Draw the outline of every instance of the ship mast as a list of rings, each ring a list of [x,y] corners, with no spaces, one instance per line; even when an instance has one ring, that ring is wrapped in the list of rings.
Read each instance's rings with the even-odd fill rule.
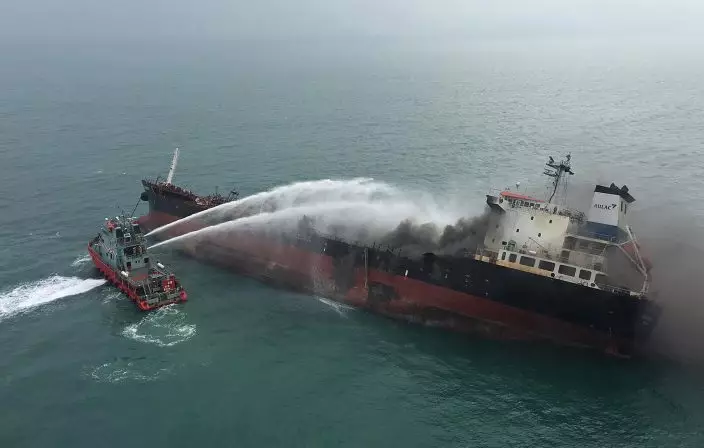
[[[177,165],[179,152],[179,148],[176,148],[174,152],[174,156],[173,157],[168,175],[166,181],[167,185],[172,183],[173,176]]]
[[[574,174],[571,169],[571,154],[568,154],[565,160],[561,160],[558,164],[554,160],[550,155],[547,165],[550,169],[545,169],[543,174],[548,176],[554,178],[552,192],[547,202],[550,203],[555,195],[560,184],[564,180],[563,178],[565,174],[575,175]]]

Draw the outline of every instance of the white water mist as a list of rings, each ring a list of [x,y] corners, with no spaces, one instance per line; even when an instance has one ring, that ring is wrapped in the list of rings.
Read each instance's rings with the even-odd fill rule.
[[[188,233],[157,244],[153,248],[191,238],[219,235],[245,228],[271,229],[284,232],[294,231],[304,216],[312,219],[316,230],[325,233],[331,233],[347,239],[378,238],[393,230],[403,221],[410,221],[421,224],[428,223],[441,227],[453,224],[461,217],[471,215],[459,202],[450,199],[438,200],[425,192],[406,192],[389,184],[368,179],[353,179],[349,180],[326,180],[296,183],[275,188],[269,191],[256,194],[235,202],[219,206],[207,211],[173,223],[156,230],[152,234],[171,228],[200,216],[213,225],[203,229]]]

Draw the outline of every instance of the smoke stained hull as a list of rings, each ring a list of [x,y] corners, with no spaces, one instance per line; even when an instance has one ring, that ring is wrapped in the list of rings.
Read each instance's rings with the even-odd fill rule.
[[[664,308],[663,318],[653,337],[653,343],[649,350],[667,358],[704,364],[704,331],[699,323],[704,319],[704,308],[701,303],[704,280],[697,269],[704,257],[704,249],[669,238],[660,231],[667,224],[661,221],[663,214],[658,210],[639,211],[643,229],[639,232],[645,246],[658,262],[652,272],[654,280],[651,290],[654,297]],[[475,219],[461,220],[454,225],[444,227],[431,224],[418,224],[408,220],[401,222],[393,231],[382,234],[372,232],[362,228],[358,229],[359,242],[399,248],[404,255],[418,257],[429,252],[441,255],[454,255],[463,247],[472,252],[487,226],[487,210]],[[292,278],[281,272],[272,272],[267,261],[259,261],[245,252],[238,253],[241,257],[233,262],[230,257],[236,257],[237,253],[223,253],[213,247],[206,251],[205,246],[194,256],[283,288],[304,292],[319,294],[324,282],[319,282],[316,291],[315,282],[310,280],[310,273]],[[154,229],[176,221],[183,217],[154,210],[142,218],[146,229]],[[220,222],[212,218],[208,221],[185,222],[172,228],[168,234],[160,235],[162,239],[178,236]],[[304,216],[298,223],[298,229],[288,235],[304,235],[314,232],[316,219]],[[686,228],[669,234],[685,235],[685,241],[697,241],[697,236]],[[442,320],[452,322],[457,318],[441,310],[426,313],[445,316]],[[587,187],[578,184],[579,200],[587,202]],[[157,207],[175,210],[174,203],[166,204],[156,201]],[[355,301],[348,298],[344,301],[357,306],[364,306],[364,300]],[[345,229],[333,229],[334,234],[343,234]],[[249,208],[246,213],[256,213],[255,208]],[[328,288],[327,296],[333,296],[332,288]],[[686,222],[683,216],[676,222]],[[423,321],[423,318],[409,319]],[[464,236],[470,238],[465,243]],[[455,324],[447,324],[452,328]]]
[[[586,214],[555,203],[548,204],[526,195],[504,190],[499,196],[488,195],[486,212],[474,218],[460,218],[467,213],[451,215],[428,201],[400,196],[393,188],[337,182],[334,186],[313,182],[322,192],[309,191],[295,183],[224,205],[161,228],[155,235],[172,238],[167,243],[198,257],[267,281],[408,320],[459,329],[472,321],[471,327],[488,329],[488,333],[551,340],[562,344],[590,347],[620,355],[638,353],[659,318],[659,309],[640,292],[611,286],[604,268],[603,256],[594,254],[598,247],[617,246],[612,240],[583,234]],[[621,208],[610,203],[635,200],[624,189],[596,185],[592,201],[608,200],[607,206],[595,201],[600,213],[589,212],[589,222],[606,231],[628,233]],[[177,202],[156,196],[150,197],[150,219],[168,223],[182,217]],[[551,175],[557,185],[564,174],[571,174],[568,158],[558,163],[550,158]],[[342,190],[352,186],[352,194]]]
[[[536,340],[549,340],[559,344],[608,350],[617,344],[622,353],[633,353],[639,349],[638,341],[649,331],[634,320],[636,301],[612,314],[585,311],[598,309],[593,306],[594,300],[610,301],[608,297],[600,299],[584,288],[567,288],[545,279],[476,261],[472,258],[430,253],[422,257],[404,256],[386,249],[355,245],[309,232],[295,235],[239,229],[225,234],[188,238],[175,244],[188,254],[279,287],[318,295],[400,319],[462,331],[479,332],[488,337]],[[438,246],[442,239],[446,249],[474,239],[475,227],[464,222],[449,230],[445,229],[439,234],[425,225],[420,232],[408,223],[401,224],[389,237],[417,243],[419,250]],[[173,221],[175,217],[149,214],[142,224],[148,226]],[[164,237],[178,236],[173,227]],[[301,222],[302,230],[308,227]]]

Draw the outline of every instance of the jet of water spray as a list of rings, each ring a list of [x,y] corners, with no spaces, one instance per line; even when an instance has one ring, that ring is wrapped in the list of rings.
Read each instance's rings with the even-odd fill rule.
[[[207,222],[213,221],[218,222],[254,215],[263,212],[269,212],[301,205],[325,202],[364,200],[372,201],[399,195],[399,190],[387,184],[375,181],[369,178],[356,178],[348,180],[335,180],[329,179],[299,182],[281,186],[205,210],[153,230],[147,236],[156,235],[180,225],[197,219]]]
[[[381,239],[405,220],[409,220],[440,225],[449,225],[458,219],[459,213],[439,209],[429,204],[418,203],[408,200],[402,200],[395,199],[372,202],[357,201],[347,202],[343,201],[316,203],[309,205],[291,207],[228,221],[185,234],[153,245],[150,249],[197,237],[223,236],[228,232],[245,228],[274,229],[283,233],[296,231],[302,218],[307,217],[313,220],[316,230],[323,233],[333,233],[339,237],[356,241],[363,237],[368,240]]]

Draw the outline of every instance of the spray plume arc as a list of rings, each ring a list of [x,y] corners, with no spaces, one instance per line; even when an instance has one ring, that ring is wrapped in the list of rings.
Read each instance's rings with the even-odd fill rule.
[[[200,236],[205,236],[214,235],[222,232],[233,231],[246,226],[255,226],[264,224],[277,223],[286,220],[290,220],[293,222],[295,218],[301,218],[310,214],[320,213],[322,211],[333,213],[348,210],[356,205],[361,206],[365,204],[341,203],[317,205],[290,208],[273,212],[266,212],[229,221],[224,222],[178,236],[155,244],[148,248],[151,249],[175,243]]]
[[[453,214],[446,214],[430,209],[424,209],[409,201],[390,201],[368,202],[356,200],[317,203],[280,209],[272,212],[264,212],[221,223],[184,234],[156,244],[149,248],[154,248],[201,236],[204,237],[218,235],[248,227],[273,230],[283,233],[297,231],[300,222],[305,218],[311,220],[317,231],[351,240],[363,242],[381,241],[387,239],[389,234],[401,226],[413,221],[435,228],[456,222],[459,218]]]
[[[236,230],[247,226],[282,232],[296,232],[300,221],[305,218],[311,219],[316,230],[325,234],[331,234],[344,239],[367,243],[383,241],[401,226],[413,225],[415,230],[422,226],[425,230],[433,228],[431,240],[439,239],[443,227],[455,224],[466,215],[464,208],[457,202],[449,200],[439,202],[429,195],[421,193],[408,194],[388,184],[362,178],[348,180],[326,180],[295,183],[253,195],[236,202],[225,204],[174,222],[150,233],[167,230],[198,216],[202,217],[201,224],[207,220],[205,227],[156,244],[152,248],[181,241],[188,238],[210,236]]]
[[[448,214],[456,219],[457,212],[461,207],[456,207],[454,201],[443,201],[443,207],[427,194],[420,193],[408,194],[391,185],[368,178],[355,178],[348,180],[333,180],[329,179],[299,182],[277,187],[267,191],[255,194],[233,202],[229,202],[194,214],[151,231],[147,236],[155,235],[199,218],[201,224],[210,225],[254,215],[297,207],[310,206],[317,204],[350,202],[390,204],[396,206],[404,204],[416,214],[430,214],[435,215]],[[400,217],[398,222],[413,215]]]
[[[360,196],[371,197],[371,193],[382,194],[393,194],[393,188],[385,184],[377,182],[369,178],[355,178],[348,180],[336,180],[328,179],[312,181],[303,181],[276,187],[269,190],[251,195],[236,201],[225,203],[178,220],[153,230],[146,235],[149,236],[156,235],[180,225],[196,219],[201,219],[222,217],[239,212],[243,215],[260,213],[262,211],[271,211],[308,202],[323,202],[326,198],[330,199]]]

